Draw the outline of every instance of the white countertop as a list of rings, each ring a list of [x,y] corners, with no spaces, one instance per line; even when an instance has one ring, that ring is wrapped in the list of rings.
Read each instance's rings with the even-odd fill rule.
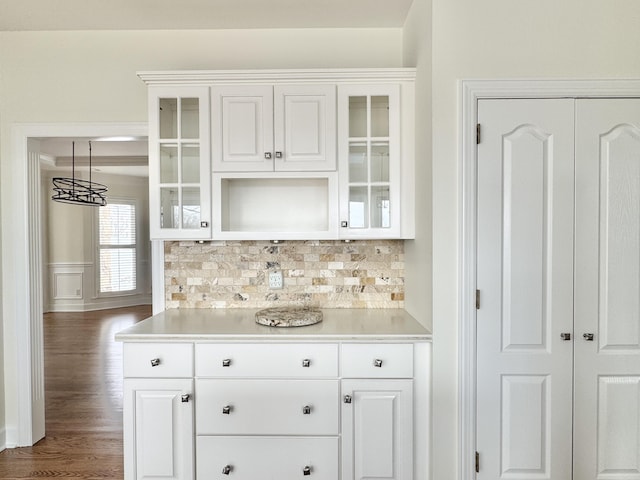
[[[116,334],[115,339],[123,342],[140,341],[251,340],[271,341],[330,340],[406,340],[431,341],[432,334],[405,311],[401,309],[322,309],[323,321],[314,325],[286,328],[265,326],[255,323],[255,313],[260,309],[170,309],[142,321]]]

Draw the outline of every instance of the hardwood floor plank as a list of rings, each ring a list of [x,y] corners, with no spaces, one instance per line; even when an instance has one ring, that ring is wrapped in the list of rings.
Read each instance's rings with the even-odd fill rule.
[[[44,336],[46,437],[34,446],[0,451],[0,479],[6,480],[54,478],[67,478],[93,480],[123,480],[122,417],[122,345],[113,340],[115,333],[151,315],[150,305],[127,308],[78,313],[49,313],[44,315]]]

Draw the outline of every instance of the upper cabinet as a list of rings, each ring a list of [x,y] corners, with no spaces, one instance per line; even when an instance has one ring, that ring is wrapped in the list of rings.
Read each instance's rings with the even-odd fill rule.
[[[225,85],[212,87],[213,157],[213,172],[226,172],[317,171],[332,171],[336,169],[336,114],[335,85]]]
[[[401,180],[400,131],[400,85],[380,85],[366,86],[350,85],[340,87],[338,101],[339,117],[338,128],[340,168],[340,208],[341,238],[397,238],[401,236],[400,205]]]
[[[283,240],[413,238],[415,209],[414,146],[414,69],[385,69],[146,72],[138,74],[149,86],[150,129],[149,144],[151,238],[158,239]]]
[[[211,239],[211,200],[210,187],[211,183],[209,121],[209,89],[205,87],[185,87],[153,87],[149,89],[149,154],[150,234],[152,239]]]

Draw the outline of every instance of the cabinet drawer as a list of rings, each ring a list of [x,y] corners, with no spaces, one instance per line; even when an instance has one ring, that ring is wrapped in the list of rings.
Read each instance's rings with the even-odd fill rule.
[[[338,467],[338,437],[308,438],[292,437],[287,438],[277,437],[229,437],[199,436],[196,441],[196,455],[197,461],[196,474],[197,478],[211,480],[232,478],[236,480],[276,479],[289,480],[310,476],[313,480],[335,480],[339,478]]]
[[[338,380],[291,380],[197,379],[196,384],[196,422],[197,434],[218,435],[232,434],[236,435],[251,434],[296,435],[338,435],[339,389]]]
[[[338,377],[338,349],[336,344],[266,344],[196,344],[195,351],[196,376],[203,377]]]
[[[124,377],[173,378],[193,376],[193,345],[189,343],[125,343],[123,348]]]
[[[413,378],[413,344],[380,344],[343,344],[341,352],[341,376],[347,378]]]

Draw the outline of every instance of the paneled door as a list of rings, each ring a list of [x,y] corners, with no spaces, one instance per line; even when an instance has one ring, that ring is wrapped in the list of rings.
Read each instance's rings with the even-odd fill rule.
[[[582,480],[640,480],[640,99],[591,99],[577,101],[576,130],[576,184],[575,347],[574,478]]]
[[[480,100],[478,109],[483,141],[478,146],[477,281],[480,297],[480,307],[477,312],[477,446],[480,467],[477,478],[485,480],[504,479],[571,479],[572,437],[573,234],[574,178],[574,99],[552,100]]]
[[[477,447],[480,457],[478,479],[640,480],[640,99],[552,99],[546,100],[480,100],[479,115],[483,138],[478,147],[478,285],[480,300],[477,318]]]

